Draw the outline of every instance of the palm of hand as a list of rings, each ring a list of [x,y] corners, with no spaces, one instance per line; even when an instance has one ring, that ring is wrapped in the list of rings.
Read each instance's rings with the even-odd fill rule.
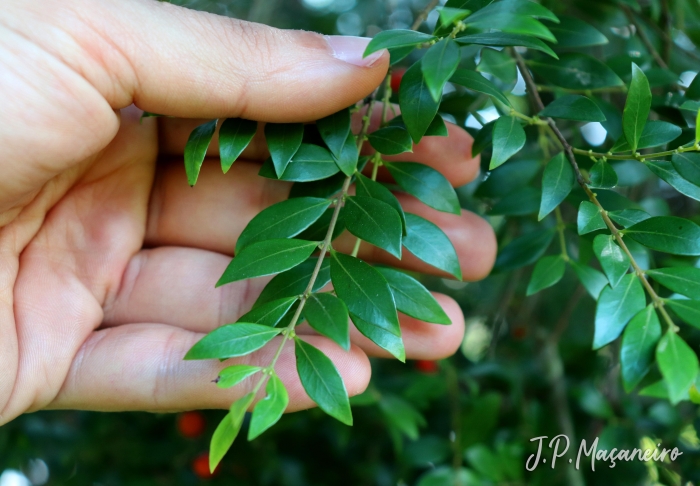
[[[239,161],[225,178],[213,164],[205,164],[196,189],[187,188],[180,158],[187,133],[196,123],[163,119],[160,128],[153,118],[139,123],[140,112],[133,108],[112,111],[133,101],[76,75],[76,69],[57,63],[55,54],[12,39],[15,57],[3,58],[3,64],[18,66],[0,81],[2,93],[21,86],[20,103],[10,106],[5,117],[21,121],[0,133],[6,177],[0,184],[0,367],[0,425],[24,412],[46,408],[74,408],[104,410],[176,410],[226,406],[247,391],[244,386],[223,392],[210,383],[222,365],[208,362],[181,362],[186,351],[204,333],[247,312],[264,284],[263,279],[229,285],[215,291],[212,287],[228,263],[238,234],[259,210],[286,197],[288,184],[257,178],[257,161]],[[449,216],[413,204],[416,212],[436,221],[455,241],[466,278],[478,278],[490,269],[494,254],[493,236],[487,225],[473,215]],[[463,324],[458,306],[446,296],[438,297],[455,324],[449,327],[432,326],[401,316],[408,357],[434,359],[450,354],[460,342]],[[331,357],[343,376],[350,395],[365,388],[370,374],[367,356],[384,353],[354,331],[352,351],[346,353],[324,337],[310,335],[305,337]],[[445,171],[455,186],[472,178],[477,165],[463,156],[470,143],[465,133],[451,126],[450,144],[427,139],[411,157],[442,169],[458,160],[466,162]],[[277,368],[290,393],[290,411],[312,405],[295,376],[292,350],[284,352]],[[26,79],[41,78],[47,65],[54,85],[61,87],[58,93],[26,83]],[[275,344],[239,361],[267,364]],[[388,262],[388,255],[365,248],[361,257]],[[416,270],[428,269],[409,257],[401,265]],[[362,85],[347,95],[353,100],[363,97]],[[254,143],[247,157],[260,158]],[[157,163],[158,155],[175,157]],[[300,112],[299,120],[316,115]],[[401,199],[413,211],[411,199]],[[353,101],[334,100],[342,106]]]

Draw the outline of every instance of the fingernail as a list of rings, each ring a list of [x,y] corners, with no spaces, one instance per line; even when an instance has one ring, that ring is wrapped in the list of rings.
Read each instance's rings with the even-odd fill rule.
[[[373,53],[367,57],[363,57],[364,52],[371,39],[363,37],[343,36],[325,36],[326,40],[331,48],[333,52],[334,57],[345,62],[361,67],[371,67],[375,62],[381,58],[384,52],[383,50]]]

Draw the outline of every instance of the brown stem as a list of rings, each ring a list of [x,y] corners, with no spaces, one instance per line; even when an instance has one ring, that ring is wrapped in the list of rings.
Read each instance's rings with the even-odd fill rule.
[[[668,65],[656,49],[646,33],[641,23],[636,18],[634,14],[630,8],[623,4],[619,5],[632,25],[634,25],[640,39],[654,59],[659,66],[665,69],[668,69]]]
[[[419,13],[411,27],[411,30],[417,30],[425,19],[426,19],[430,12],[439,4],[439,0],[431,0],[431,2]]]

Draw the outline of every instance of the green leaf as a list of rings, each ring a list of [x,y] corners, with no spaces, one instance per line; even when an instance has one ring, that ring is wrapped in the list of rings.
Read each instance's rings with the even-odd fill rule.
[[[481,58],[476,70],[480,72],[484,72],[492,75],[508,86],[514,85],[517,79],[517,68],[515,60],[505,52],[499,51],[492,49],[485,48],[481,50]]]
[[[373,148],[382,154],[389,155],[395,155],[407,152],[412,152],[412,140],[407,130],[403,128],[395,126],[387,126],[369,134],[368,139]]]
[[[646,306],[645,294],[641,284],[635,274],[626,274],[615,288],[605,287],[601,292],[596,309],[594,342],[593,349],[598,349],[617,339],[630,319]]]
[[[400,328],[393,296],[388,284],[383,276],[373,267],[355,257],[332,251],[331,256],[331,277],[336,294],[346,305],[350,313],[395,335],[400,337]]]
[[[613,237],[609,235],[601,235],[595,237],[593,244],[594,251],[607,277],[611,287],[615,288],[620,281],[628,271],[630,266],[630,262],[629,258],[615,242]]]
[[[335,207],[329,207],[318,220],[297,236],[296,238],[311,241],[320,241],[324,240],[327,234],[331,220],[335,211]],[[335,240],[345,229],[343,213],[342,208],[339,214],[331,237],[331,241]]]
[[[551,228],[549,229],[543,229],[525,234],[513,240],[501,249],[499,251],[494,268],[494,272],[505,272],[531,264],[538,260],[545,252],[551,243],[554,236],[555,230]]]
[[[421,62],[417,61],[404,74],[401,80],[399,95],[399,104],[401,111],[403,120],[414,143],[418,143],[425,134],[437,112],[439,103],[434,100],[430,92],[424,79],[421,67]]]
[[[575,175],[563,152],[561,152],[552,158],[546,166],[544,170],[542,181],[542,196],[538,218],[539,222],[558,206],[570,193],[575,182]]]
[[[329,293],[314,293],[309,297],[304,308],[304,315],[309,325],[319,333],[333,340],[346,350],[350,350],[349,323],[349,316],[347,307],[340,299]]]
[[[238,319],[239,322],[252,323],[273,327],[281,320],[298,299],[298,295],[275,300],[254,308],[250,311]]]
[[[427,425],[425,419],[418,410],[415,409],[410,403],[403,399],[389,394],[385,394],[381,396],[379,403],[379,409],[381,410],[388,425],[395,428],[411,440],[416,440],[419,436],[419,427]]]
[[[210,472],[213,472],[230,448],[238,434],[242,425],[245,413],[254,400],[255,394],[251,392],[233,403],[229,411],[216,428],[212,437],[209,454],[209,462]]]
[[[691,221],[682,218],[670,216],[651,217],[626,229],[623,233],[639,243],[651,249],[671,254],[696,256],[700,255],[700,227]]]
[[[226,174],[236,160],[249,144],[257,130],[257,122],[238,118],[228,118],[222,124],[219,131],[219,149],[222,169]]]
[[[696,74],[685,93],[685,97],[689,99],[696,100],[700,100],[700,77]]]
[[[357,196],[374,198],[387,204],[397,211],[401,219],[403,230],[403,234],[405,234],[406,221],[404,212],[398,200],[391,191],[381,184],[361,174],[357,174],[356,179],[356,194]]]
[[[412,277],[402,272],[388,268],[382,267],[377,269],[386,279],[393,294],[397,310],[412,317],[426,322],[449,325],[451,321],[447,315],[429,291],[418,281]]]
[[[651,91],[648,80],[642,70],[634,63],[632,63],[632,77],[623,113],[623,132],[632,152],[636,152],[640,138],[648,117],[651,105]]]
[[[535,37],[520,34],[497,32],[491,32],[489,33],[481,33],[462,36],[455,39],[457,43],[464,45],[479,45],[499,47],[512,46],[520,46],[546,53],[555,59],[559,58],[550,47],[540,40]]]
[[[405,213],[407,226],[407,235],[403,240],[403,244],[414,256],[427,263],[454,276],[461,281],[462,274],[456,251],[450,240],[440,228],[431,222],[414,214],[409,213]]]
[[[438,114],[436,114],[428,128],[423,136],[432,136],[447,137],[449,134],[447,127],[442,117]]]
[[[502,116],[496,121],[493,131],[493,150],[489,169],[492,170],[501,165],[522,149],[526,141],[526,135],[520,123],[517,118],[509,116]]]
[[[342,173],[338,173],[328,178],[309,182],[297,182],[293,184],[289,194],[289,198],[310,197],[329,198],[341,191],[343,184],[347,176]]]
[[[653,304],[650,304],[630,321],[623,334],[620,357],[622,376],[625,390],[628,394],[640,383],[647,373],[653,361],[655,348],[662,334],[661,326]]]
[[[390,49],[399,47],[414,46],[432,41],[435,37],[431,35],[418,32],[414,30],[408,30],[397,29],[379,32],[369,43],[364,53],[364,57],[382,49]]]
[[[297,370],[301,382],[307,394],[325,412],[346,425],[352,425],[353,420],[347,392],[341,376],[332,361],[319,350],[310,344],[295,337],[295,349]]]
[[[643,130],[636,149],[651,148],[667,144],[678,138],[682,132],[681,128],[668,122],[657,120],[647,121]],[[630,147],[624,136],[616,142],[610,150],[613,153],[630,151]]]
[[[442,7],[439,11],[439,17],[440,25],[444,27],[452,28],[458,21],[464,19],[471,13],[470,10],[452,8],[448,7]]]
[[[682,338],[672,331],[667,331],[665,335],[661,338],[656,350],[656,358],[660,370],[668,389],[669,400],[675,405],[686,396],[689,388],[695,381],[699,371],[698,359],[695,353]]]
[[[393,66],[397,64],[404,59],[415,50],[417,46],[413,45],[408,46],[389,49],[390,59],[390,65]]]
[[[472,146],[472,157],[478,155],[489,146],[492,144],[493,134],[493,129],[498,119],[496,119],[484,125],[478,132],[474,138]]]
[[[683,102],[679,108],[681,110],[686,110],[694,112],[698,112],[699,109],[700,111],[700,102],[698,101],[687,100]]]
[[[605,116],[595,103],[585,96],[575,95],[565,95],[558,98],[548,105],[544,110],[539,113],[539,116],[544,117],[559,118],[577,121],[592,122],[601,122],[606,120]]]
[[[668,299],[665,302],[682,320],[688,324],[697,328],[700,328],[700,301]]]
[[[450,79],[450,82],[462,86],[471,90],[485,94],[497,100],[507,106],[510,106],[510,103],[503,93],[490,81],[482,75],[475,71],[464,69],[460,69],[455,71],[455,72]]]
[[[321,119],[316,122],[317,127],[322,138],[334,156],[340,158],[344,146],[350,134],[351,120],[349,109],[346,108],[326,117]]]
[[[621,86],[625,83],[607,66],[593,57],[578,53],[568,53],[562,55],[560,61],[555,61],[545,58],[528,61],[528,66],[540,77],[549,83],[562,88],[576,90],[593,90],[603,88]]]
[[[324,179],[339,172],[339,168],[330,152],[325,148],[315,145],[303,143],[299,148],[279,179],[288,181],[305,182]]]
[[[606,228],[606,225],[601,215],[599,208],[594,204],[584,200],[580,205],[577,220],[578,234],[581,235],[589,233],[598,230]]]
[[[235,250],[237,254],[250,244],[265,240],[279,238],[289,238],[297,235],[319,219],[331,202],[327,199],[308,197],[302,197],[285,200],[266,208],[255,216],[246,227],[238,239]]]
[[[291,269],[277,275],[267,284],[253,306],[253,308],[257,308],[267,303],[287,297],[291,297],[300,295],[304,293],[308,285],[314,270],[318,262],[318,258],[310,258],[310,259]],[[326,259],[321,263],[321,267],[313,287],[314,292],[322,288],[330,282],[330,260]]]
[[[195,128],[190,134],[184,150],[184,161],[188,182],[190,186],[194,186],[197,180],[208,148],[217,126],[217,120],[212,120]]]
[[[297,153],[301,146],[304,132],[304,126],[300,123],[289,123],[283,124],[269,123],[265,125],[264,132],[269,150],[274,166],[276,175],[281,178],[293,156]]]
[[[676,154],[672,156],[672,163],[677,172],[685,179],[695,185],[700,186],[700,154],[694,153],[685,153],[681,154]]]
[[[519,216],[537,213],[541,203],[542,195],[540,190],[529,186],[524,186],[512,192],[499,200],[488,212],[489,215],[496,215]]]
[[[582,265],[574,261],[569,261],[570,264],[584,287],[594,300],[598,299],[602,290],[608,285],[608,280],[603,273],[600,272],[591,267]]]
[[[486,30],[517,34],[539,38],[551,42],[557,42],[551,31],[544,25],[539,20],[512,12],[497,14],[475,20],[478,15],[471,16],[468,20],[470,29]],[[496,3],[491,5],[498,5]]]
[[[684,267],[676,267],[647,270],[646,273],[663,286],[673,291],[686,296],[692,299],[700,300],[700,268],[686,266]]]
[[[534,18],[543,19],[558,23],[559,19],[550,10],[543,6],[534,2],[518,0],[504,0],[492,3],[488,1],[488,5],[476,11],[472,8],[475,13],[469,17],[469,21],[492,18],[496,14],[501,14],[505,13],[525,16]]]
[[[404,345],[401,336],[390,332],[383,328],[360,318],[351,312],[350,316],[356,328],[365,336],[381,348],[387,351],[401,362],[405,362],[406,357]]]
[[[430,47],[422,59],[421,66],[424,80],[433,99],[438,103],[442,95],[443,89],[447,81],[454,73],[460,61],[460,51],[459,47],[451,37],[446,37]]]
[[[590,182],[590,187],[597,188],[614,188],[618,182],[618,176],[611,164],[601,160],[601,161],[596,162],[590,170],[589,174]]]
[[[666,182],[682,194],[695,200],[700,201],[700,187],[690,182],[678,173],[671,162],[658,160],[647,160],[644,163],[653,173]]]
[[[256,404],[252,414],[248,436],[249,441],[254,439],[278,422],[287,407],[289,400],[287,391],[279,377],[275,373],[269,377],[266,387],[266,396]]]
[[[361,239],[366,241],[387,251],[398,258],[401,258],[401,244],[403,229],[401,218],[394,208],[380,200],[361,196],[352,196],[345,199],[344,218],[345,225],[349,232]]]
[[[550,25],[549,29],[556,38],[558,48],[565,48],[584,47],[607,44],[608,38],[590,24],[576,17],[564,15],[558,15],[560,22],[558,25]]]
[[[543,257],[536,264],[527,288],[527,296],[532,295],[544,289],[552,286],[559,282],[563,276],[565,271],[565,262],[562,255]]]
[[[610,211],[608,214],[611,220],[626,228],[651,217],[652,216],[644,211],[635,209],[622,209],[624,210]]]
[[[302,240],[274,239],[254,243],[248,246],[233,259],[216,285],[218,287],[231,282],[278,273],[292,268],[306,260],[318,246],[318,242]]]
[[[235,324],[227,324],[212,331],[196,343],[187,353],[183,359],[187,360],[220,359],[226,359],[234,357],[244,356],[261,348],[279,334],[281,330],[262,325],[246,323],[239,323]]]
[[[461,210],[458,198],[454,189],[447,179],[438,171],[426,165],[412,162],[402,162],[396,163],[384,162],[384,164],[400,187],[427,205],[438,210],[455,214],[460,214]]]
[[[235,365],[227,367],[220,371],[219,375],[216,381],[217,386],[221,388],[230,388],[240,383],[247,378],[262,370],[262,368],[258,366],[244,365]]]
[[[349,133],[341,151],[339,156],[334,156],[335,162],[343,173],[347,176],[352,176],[357,168],[359,154],[357,146],[357,142],[353,134]]]

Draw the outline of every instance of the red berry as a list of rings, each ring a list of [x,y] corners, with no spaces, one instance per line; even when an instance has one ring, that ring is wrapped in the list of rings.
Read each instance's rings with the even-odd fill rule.
[[[215,469],[213,473],[210,472],[209,463],[209,454],[206,452],[202,452],[193,460],[192,465],[192,470],[199,478],[204,479],[209,479],[218,474],[219,466]]]
[[[396,69],[392,71],[391,82],[391,88],[394,93],[397,93],[399,90],[400,83],[403,76],[406,70],[404,69]]]
[[[516,340],[520,340],[524,339],[527,335],[527,328],[524,326],[520,326],[513,328],[511,332],[512,337]]]
[[[427,374],[433,374],[439,372],[439,367],[437,361],[425,360],[417,360],[415,363],[416,370],[422,373]]]
[[[177,428],[181,435],[188,438],[195,438],[200,436],[204,432],[206,424],[205,419],[202,413],[198,411],[191,411],[189,412],[181,413],[177,418]]]

